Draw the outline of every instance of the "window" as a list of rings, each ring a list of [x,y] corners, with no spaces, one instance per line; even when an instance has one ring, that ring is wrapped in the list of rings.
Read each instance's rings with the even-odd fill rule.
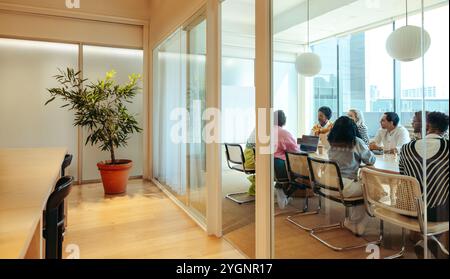
[[[316,115],[319,108],[323,106],[328,106],[334,111],[334,118],[338,111],[338,71],[337,40],[335,39],[331,39],[324,42],[312,46],[312,51],[320,56],[322,61],[322,69],[319,75],[314,78],[313,83],[313,113]],[[316,123],[316,117],[312,119]]]
[[[428,111],[440,111],[449,114],[449,82],[448,78],[449,74],[449,34],[449,14],[448,5],[425,12],[424,19],[424,27],[432,39],[430,48],[425,56],[425,84],[424,93],[422,90],[423,85],[422,80],[422,60],[419,59],[413,62],[405,63],[399,63],[401,99],[400,104],[401,118],[403,125],[410,125],[414,112],[422,111],[423,97],[423,93],[425,98],[425,109]],[[409,17],[409,23],[417,26],[421,26],[421,14]],[[405,26],[404,20],[396,22],[397,27]]]
[[[339,40],[339,91],[341,98],[340,114],[343,115],[350,109],[359,109],[365,116],[366,123],[378,123],[383,112],[394,111],[394,61],[387,53],[385,49],[385,43],[389,35],[392,31],[392,25],[390,24],[363,32],[347,36]],[[369,125],[369,136],[374,136],[380,127],[376,124],[374,125]]]

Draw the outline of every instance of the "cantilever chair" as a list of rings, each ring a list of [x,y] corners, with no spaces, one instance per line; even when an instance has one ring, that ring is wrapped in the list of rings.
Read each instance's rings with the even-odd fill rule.
[[[401,251],[391,256],[386,259],[394,259],[404,256],[406,243],[405,231],[408,230],[424,234],[424,230],[425,226],[424,221],[423,203],[420,185],[417,179],[412,177],[382,172],[370,169],[363,169],[362,173],[364,197],[366,201],[366,208],[369,214],[380,219],[380,240],[384,239],[384,221],[402,228],[402,246]],[[447,255],[449,255],[443,244],[439,242],[435,236],[449,231],[449,222],[428,222],[427,237],[436,242],[442,251]]]
[[[362,196],[352,197],[346,198],[343,193],[344,185],[339,166],[336,162],[308,157],[308,162],[310,173],[311,182],[315,192],[320,196],[329,200],[336,202],[345,206],[345,216],[346,218],[350,216],[350,209],[353,207],[364,204],[364,197]],[[310,235],[317,240],[328,247],[336,251],[342,251],[363,248],[370,244],[379,244],[381,241],[376,241],[359,245],[343,247],[338,247],[333,245],[319,237],[319,233],[339,229],[346,229],[344,226],[344,221],[335,224],[320,226],[311,230]]]
[[[246,162],[242,146],[239,144],[225,144],[227,162],[229,169],[237,171],[249,175],[255,174],[255,169],[247,169],[245,166]],[[249,196],[247,195],[247,199],[241,200],[237,198],[241,196],[249,194],[246,192],[241,192],[237,193],[231,193],[225,197],[239,204],[242,204],[252,202],[255,200],[254,197],[249,198]]]
[[[310,180],[310,175],[308,163],[308,157],[309,157],[307,153],[300,153],[286,152],[286,159],[287,171],[289,180],[289,184],[296,189],[300,189],[313,190]],[[306,231],[311,231],[312,229],[296,221],[298,217],[319,214],[321,209],[321,200],[319,197],[319,204],[318,208],[314,211],[308,213],[309,207],[309,196],[310,195],[306,194],[305,199],[305,203],[304,207],[302,211],[292,216],[287,216],[287,221]]]

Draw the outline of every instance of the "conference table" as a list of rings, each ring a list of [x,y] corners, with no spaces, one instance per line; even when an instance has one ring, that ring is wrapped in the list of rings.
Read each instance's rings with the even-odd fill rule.
[[[386,171],[394,173],[400,173],[399,166],[399,155],[390,154],[387,154],[383,155],[375,155],[376,157],[376,162],[375,164],[371,166],[366,166],[369,168],[376,169],[374,170]],[[312,157],[321,159],[328,160],[328,155],[326,152],[322,154],[315,153],[311,154]],[[364,167],[364,165],[361,166]]]
[[[42,230],[43,226],[43,213],[45,209],[47,201],[54,188],[56,183],[60,176],[61,165],[66,154],[66,148],[38,148],[36,149],[0,149],[0,259],[43,259],[43,253],[44,243]]]

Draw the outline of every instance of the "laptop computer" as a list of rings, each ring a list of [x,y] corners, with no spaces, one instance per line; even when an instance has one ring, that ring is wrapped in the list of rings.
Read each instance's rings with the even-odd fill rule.
[[[300,148],[301,151],[307,153],[313,153],[317,152],[318,147],[320,139],[319,137],[315,136],[306,136],[306,135],[297,141],[299,142]]]

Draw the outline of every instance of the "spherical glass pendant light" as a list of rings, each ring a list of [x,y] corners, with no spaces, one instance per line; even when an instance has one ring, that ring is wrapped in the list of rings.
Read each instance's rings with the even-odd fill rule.
[[[408,25],[408,11],[407,0],[406,1],[406,26],[400,28],[396,30],[389,36],[386,44],[386,48],[389,55],[393,58],[399,61],[406,62],[414,61],[422,56],[422,30],[423,32],[423,53],[426,53],[430,47],[431,43],[431,39],[429,33],[421,28],[416,26]]]
[[[296,69],[298,72],[300,74],[307,77],[312,77],[316,75],[321,71],[322,65],[320,57],[316,54],[309,51],[309,45],[310,41],[309,34],[309,21],[310,5],[309,0],[307,2],[307,44],[308,52],[303,53],[297,56],[296,61]]]

